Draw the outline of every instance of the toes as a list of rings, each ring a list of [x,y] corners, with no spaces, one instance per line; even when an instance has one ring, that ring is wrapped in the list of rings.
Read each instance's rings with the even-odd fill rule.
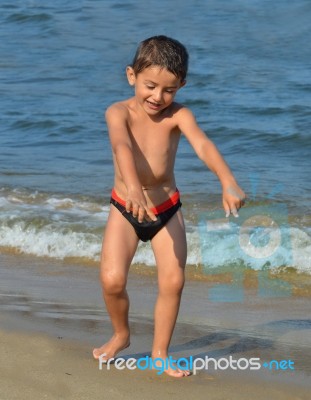
[[[168,373],[166,374],[173,377],[180,378],[186,377],[190,375],[190,371],[186,370],[183,370],[178,369],[174,370],[168,370],[164,372]]]
[[[100,350],[102,349],[95,348],[92,353],[94,358],[94,359],[98,360],[100,357],[104,352]],[[104,355],[106,355],[105,353]]]
[[[94,348],[96,349],[93,349],[93,353],[92,351],[93,357],[94,359],[98,359],[99,357],[98,353],[98,349]]]

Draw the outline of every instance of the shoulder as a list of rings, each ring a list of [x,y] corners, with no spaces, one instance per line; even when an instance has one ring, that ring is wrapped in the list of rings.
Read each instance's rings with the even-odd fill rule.
[[[116,118],[127,119],[127,118],[129,114],[129,110],[126,101],[120,101],[122,102],[118,102],[114,103],[108,107],[105,111],[105,117],[107,121],[107,122]]]
[[[189,124],[196,123],[196,120],[194,115],[192,111],[187,107],[182,104],[176,103],[175,102],[174,108],[175,106],[175,110],[174,114],[176,119],[177,124],[181,129],[185,124]]]
[[[171,117],[173,117],[177,119],[180,118],[189,117],[193,116],[193,115],[190,109],[183,105],[184,104],[173,102],[170,106],[166,111],[166,116]]]

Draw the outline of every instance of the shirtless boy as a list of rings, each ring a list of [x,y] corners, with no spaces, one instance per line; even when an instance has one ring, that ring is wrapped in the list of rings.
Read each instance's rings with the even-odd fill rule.
[[[129,300],[126,287],[129,268],[140,240],[150,241],[157,265],[159,290],[154,313],[155,324],[152,357],[164,359],[168,358],[168,349],[177,318],[184,282],[184,273],[187,251],[185,229],[179,195],[174,176],[174,161],[181,133],[187,138],[197,155],[219,179],[223,189],[223,205],[226,215],[232,214],[237,217],[237,211],[243,204],[245,195],[238,185],[230,169],[215,146],[198,125],[191,111],[183,105],[173,102],[177,91],[185,85],[188,62],[188,55],[184,46],[176,40],[161,36],[155,36],[142,42],[139,46],[131,66],[126,67],[127,80],[135,89],[134,97],[111,105],[106,112],[106,119],[112,148],[115,172],[114,188],[112,192],[110,212],[104,236],[101,261],[101,280],[105,304],[110,317],[114,332],[112,338],[100,348],[94,349],[93,356],[97,359],[105,353],[105,359],[113,358],[122,350],[130,345],[130,333],[128,317],[129,307]],[[171,376],[180,377],[189,375],[189,371],[179,369],[169,368],[165,372]]]

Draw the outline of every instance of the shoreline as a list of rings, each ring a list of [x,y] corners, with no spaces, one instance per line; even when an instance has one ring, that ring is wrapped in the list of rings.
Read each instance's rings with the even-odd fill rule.
[[[1,386],[15,389],[16,397],[5,396],[10,399],[17,398],[41,398],[44,392],[48,398],[56,398],[55,389],[61,398],[99,398],[106,389],[111,399],[129,398],[127,393],[145,393],[144,398],[154,399],[148,390],[150,382],[164,398],[171,398],[168,393],[176,394],[180,398],[187,398],[191,395],[199,399],[205,398],[208,390],[211,399],[248,399],[252,390],[256,390],[259,399],[307,399],[310,387],[309,379],[311,374],[310,301],[309,297],[278,297],[260,296],[254,287],[243,288],[244,297],[232,299],[232,291],[226,293],[224,284],[190,280],[186,282],[179,316],[169,352],[175,359],[184,357],[243,358],[260,357],[262,361],[289,359],[295,360],[295,371],[201,371],[196,375],[181,380],[157,375],[155,371],[119,371],[115,369],[99,371],[97,362],[92,359],[92,348],[101,345],[111,334],[110,323],[102,301],[97,268],[86,267],[48,260],[33,259],[0,254],[0,300],[2,349]],[[133,271],[129,277],[128,290],[131,301],[130,322],[132,334],[131,347],[120,353],[120,357],[142,357],[149,354],[152,342],[153,328],[153,308],[157,290],[155,275],[139,275]],[[41,382],[37,389],[32,384],[24,397],[25,386],[29,382]],[[227,297],[227,302],[219,301],[217,294],[219,290]],[[87,394],[85,386],[92,385],[92,392]],[[52,382],[57,383],[58,389],[53,388]],[[235,296],[241,292],[236,287]]]
[[[209,268],[199,263],[195,265],[191,264],[186,264],[185,275],[187,281],[203,282],[209,284],[232,284],[236,278],[235,274],[242,274],[238,278],[246,289],[252,288],[258,290],[258,280],[263,278],[269,286],[272,281],[272,285],[276,289],[284,286],[284,282],[290,286],[291,296],[296,297],[311,297],[311,276],[309,273],[300,271],[290,266],[282,266],[268,270],[258,270],[243,266],[232,265],[218,268],[213,267]],[[65,268],[69,266],[83,270],[87,268],[95,270],[99,269],[99,261],[78,257],[68,257],[61,259],[43,256],[37,256],[16,251],[9,248],[0,246],[0,258],[9,259],[16,259],[18,263],[25,263],[25,262],[43,265],[61,265]],[[156,266],[147,265],[137,262],[133,262],[130,269],[130,274],[137,276],[137,279],[148,277],[156,277]]]

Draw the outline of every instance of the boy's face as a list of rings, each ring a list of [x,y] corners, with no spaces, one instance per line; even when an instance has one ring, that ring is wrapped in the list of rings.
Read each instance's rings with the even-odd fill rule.
[[[180,78],[177,77],[166,69],[157,66],[153,66],[145,69],[140,73],[136,75],[131,67],[127,67],[127,77],[130,84],[135,86],[135,95],[138,102],[149,115],[155,115],[167,108],[174,100],[174,98],[179,88],[183,86],[186,82],[181,82]]]

